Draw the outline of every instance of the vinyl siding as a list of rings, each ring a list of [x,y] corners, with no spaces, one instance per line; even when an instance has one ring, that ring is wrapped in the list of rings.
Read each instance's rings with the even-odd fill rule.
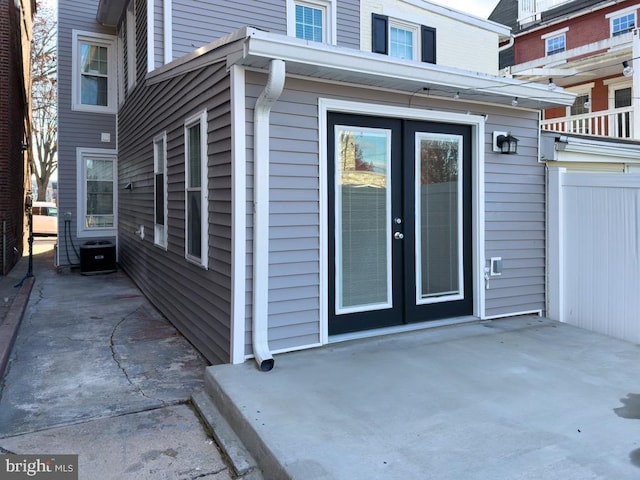
[[[206,2],[195,2],[188,0],[174,0],[172,11],[173,39],[173,59],[178,58],[204,45],[246,26],[254,27],[276,33],[287,34],[286,0],[214,0]],[[359,0],[339,0],[337,7],[337,45],[359,49],[360,13]]]
[[[120,205],[120,264],[150,300],[205,356],[212,363],[229,362],[230,341],[231,255],[231,182],[230,99],[229,80],[224,63],[220,63],[150,86],[141,84],[123,107],[119,118],[120,142],[119,176],[122,183],[132,181],[134,189],[122,195]],[[208,162],[209,267],[207,270],[185,260],[185,194],[184,120],[206,108],[208,121],[207,128]],[[168,198],[168,247],[166,251],[154,245],[153,237],[154,225],[153,138],[165,131],[167,136]],[[142,225],[146,228],[144,241],[133,233]]]
[[[545,309],[545,167],[537,161],[537,112],[468,104],[418,96],[410,99],[406,95],[320,83],[288,78],[283,94],[273,108],[271,116],[271,164],[269,332],[269,347],[275,351],[297,348],[319,343],[320,307],[319,303],[320,277],[319,173],[318,143],[317,102],[320,97],[402,106],[409,104],[416,108],[457,112],[487,113],[489,120],[485,127],[485,257],[498,256],[503,257],[503,275],[492,278],[486,294],[486,316],[498,316]],[[518,155],[504,155],[492,152],[492,131],[509,129],[520,141]],[[247,73],[247,107],[251,106],[264,87],[266,77],[256,73]],[[245,349],[251,352],[251,297],[247,295]],[[247,109],[248,159],[252,157],[252,108]],[[249,160],[247,184],[249,190],[247,212],[251,211],[252,164]],[[249,212],[247,225],[251,228],[252,220]],[[249,253],[248,272],[251,265]]]
[[[59,223],[58,256],[60,265],[78,264],[79,260],[75,252],[83,242],[94,239],[77,239],[77,198],[76,147],[116,149],[116,130],[115,115],[72,111],[72,29],[115,35],[114,29],[104,27],[95,20],[98,4],[97,0],[78,2],[67,0],[60,0],[58,7],[58,120],[59,124],[58,137],[58,200],[60,219]],[[110,134],[111,142],[101,142],[102,132]],[[71,220],[65,229],[66,214],[71,214]],[[70,230],[70,236],[64,233]],[[106,239],[115,241],[115,237]]]

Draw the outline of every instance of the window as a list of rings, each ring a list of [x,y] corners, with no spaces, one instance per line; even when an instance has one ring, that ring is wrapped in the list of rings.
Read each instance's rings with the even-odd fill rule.
[[[154,244],[166,248],[168,236],[168,228],[167,224],[168,216],[167,183],[166,141],[166,132],[154,138],[154,237]]]
[[[126,44],[127,80],[127,93],[136,85],[136,21],[135,2],[131,2],[126,11]]]
[[[206,121],[206,111],[188,119],[185,123],[185,245],[185,254],[187,259],[198,263],[206,268],[208,260],[208,228],[207,188]]]
[[[397,21],[386,16],[372,13],[372,52],[388,55],[393,57],[414,60],[420,60],[427,63],[436,63],[436,32],[434,28]]]
[[[336,0],[287,0],[287,25],[288,35],[311,41],[326,43],[335,44],[335,40],[336,22],[334,13]]]
[[[548,56],[563,52],[565,51],[566,47],[566,38],[565,34],[552,37],[546,39],[546,56]]]
[[[78,237],[103,236],[109,236],[116,235],[116,153],[112,150],[78,148],[77,153],[77,167],[78,189],[77,205],[78,211]]]
[[[634,12],[611,18],[610,22],[611,35],[616,36],[621,35],[630,31],[634,29],[636,24],[636,15],[634,10]]]
[[[72,99],[72,109],[100,113],[115,113],[117,99],[116,66],[116,37],[108,35],[80,32],[73,30]]]

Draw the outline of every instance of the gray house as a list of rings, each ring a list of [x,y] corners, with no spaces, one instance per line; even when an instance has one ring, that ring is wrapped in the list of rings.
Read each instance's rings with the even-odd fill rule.
[[[212,363],[240,363],[253,356],[264,371],[272,367],[274,353],[310,348],[341,340],[473,320],[545,311],[545,165],[539,161],[539,108],[572,104],[575,95],[498,77],[498,43],[510,34],[506,27],[422,1],[315,0],[225,1],[154,0],[77,2],[59,0],[60,61],[60,210],[62,217],[58,259],[61,265],[78,263],[73,247],[99,239],[115,243],[119,264],[149,298]],[[516,154],[501,154],[497,139],[510,133],[519,139]]]

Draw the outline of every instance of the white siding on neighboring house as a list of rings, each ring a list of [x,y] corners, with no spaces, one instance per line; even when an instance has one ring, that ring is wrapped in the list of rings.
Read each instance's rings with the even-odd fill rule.
[[[393,19],[436,28],[437,64],[488,74],[498,75],[498,44],[499,36],[495,31],[479,26],[483,21],[469,16],[469,24],[436,12],[428,11],[429,5],[425,2],[398,0],[361,0],[361,29],[360,48],[364,51],[372,51],[372,13],[381,14]],[[425,4],[422,9],[418,4]]]

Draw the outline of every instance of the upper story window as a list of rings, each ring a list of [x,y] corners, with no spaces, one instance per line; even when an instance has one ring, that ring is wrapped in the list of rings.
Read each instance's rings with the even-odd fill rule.
[[[116,57],[116,37],[109,35],[81,32],[73,30],[72,93],[72,109],[100,113],[115,113],[117,100]]]
[[[393,57],[414,60],[430,63],[436,63],[436,32],[434,28],[398,21],[387,16],[372,13],[372,52],[385,54]]]
[[[566,50],[566,38],[565,33],[557,36],[551,37],[546,39],[545,44],[546,45],[545,52],[546,56],[548,56],[563,52]]]
[[[610,24],[611,36],[617,36],[628,32],[634,29],[636,25],[636,12],[635,11],[618,16],[612,17],[610,19]]]
[[[330,43],[335,44],[335,31],[336,27],[335,14],[335,4],[336,0],[287,0],[287,23],[288,35],[301,39],[323,43]]]

